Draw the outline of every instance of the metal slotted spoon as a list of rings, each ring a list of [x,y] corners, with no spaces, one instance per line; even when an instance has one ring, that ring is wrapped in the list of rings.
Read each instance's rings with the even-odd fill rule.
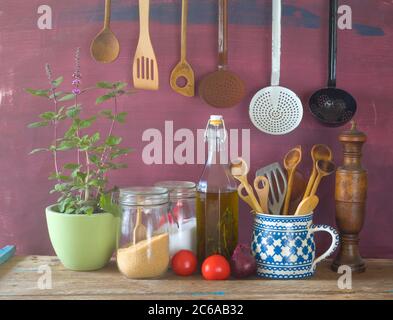
[[[251,100],[249,112],[250,118],[252,122],[257,128],[263,132],[274,135],[282,135],[293,131],[301,122],[303,115],[303,107],[301,102],[297,95],[289,89],[279,86],[280,76],[281,37],[281,0],[273,0],[272,29],[272,63],[271,86],[258,91]]]

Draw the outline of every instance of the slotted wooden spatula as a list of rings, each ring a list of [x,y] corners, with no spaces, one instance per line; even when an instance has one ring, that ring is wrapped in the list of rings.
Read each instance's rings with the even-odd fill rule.
[[[158,90],[159,86],[159,82],[158,65],[150,37],[149,30],[149,14],[150,0],[139,0],[139,12],[140,30],[138,43],[133,64],[133,77],[134,87],[138,89],[154,90]]]

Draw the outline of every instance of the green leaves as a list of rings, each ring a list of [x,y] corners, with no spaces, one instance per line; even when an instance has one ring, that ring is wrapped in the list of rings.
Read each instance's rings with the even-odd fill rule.
[[[102,82],[98,82],[96,85],[97,88],[109,89],[113,89],[114,87],[114,85],[112,83],[103,81]]]
[[[57,87],[63,82],[64,78],[61,76],[55,80],[52,81],[52,85],[55,87]]]
[[[109,109],[103,109],[105,110],[101,110],[99,114],[105,118],[116,121],[120,123],[124,123],[127,115],[129,113],[125,112],[121,112],[115,115],[111,112],[113,111]]]
[[[49,111],[47,112],[45,112],[39,115],[39,117],[45,120],[47,120],[51,121],[55,119],[56,115],[56,113]]]
[[[68,101],[74,99],[75,99],[75,94],[71,93],[67,93],[69,94],[66,94],[62,97],[58,99],[59,102]]]
[[[99,97],[96,99],[96,103],[97,105],[102,103],[106,101],[115,97],[116,95],[116,93],[115,92],[111,92],[109,93]]]
[[[48,121],[42,121],[38,122],[30,123],[28,126],[28,128],[35,128],[48,126],[50,122]]]
[[[104,193],[106,194],[101,194],[99,201],[100,208],[105,212],[111,213],[112,215],[116,217],[120,217],[121,215],[121,211],[119,206],[115,204],[112,200],[112,193]]]
[[[34,96],[49,98],[49,90],[35,90],[30,88],[26,88],[25,90],[28,94],[29,93]]]
[[[49,126],[56,130],[57,134],[48,147],[34,149],[29,154],[33,154],[45,151],[57,155],[56,159],[60,159],[60,154],[66,152],[75,157],[65,163],[63,161],[56,164],[57,172],[49,174],[49,179],[55,182],[53,189],[49,193],[60,193],[57,203],[59,211],[66,214],[85,214],[90,215],[103,210],[120,216],[120,209],[112,203],[111,194],[105,194],[108,183],[107,172],[127,167],[126,163],[119,163],[114,160],[130,153],[133,149],[121,147],[122,138],[111,134],[107,136],[101,136],[100,132],[89,130],[99,117],[108,119],[111,123],[107,125],[110,132],[115,132],[115,124],[126,122],[127,112],[117,112],[117,97],[133,92],[126,89],[128,83],[122,82],[98,82],[95,87],[91,87],[81,90],[81,94],[76,95],[72,92],[61,90],[61,86],[65,79],[61,76],[51,82],[51,88],[38,90],[29,88],[24,90],[33,96],[46,98],[54,107],[48,111],[41,111],[38,121],[29,124],[28,128],[35,128]],[[75,104],[77,97],[79,102],[81,95],[93,89],[102,89],[103,93],[96,99],[95,104],[101,104],[112,99],[114,104],[113,109],[105,109],[100,111],[95,115],[82,116],[82,104]],[[65,105],[60,107],[59,103],[74,100],[74,104],[70,106]],[[104,128],[103,133],[108,129]],[[62,136],[58,134],[64,132]]]
[[[35,148],[37,149],[33,149],[29,154],[31,155],[36,153],[45,151],[49,151],[49,149],[45,148]]]
[[[109,136],[106,140],[105,143],[109,146],[114,146],[120,144],[122,140],[122,138],[118,137],[111,135],[113,136]]]
[[[96,103],[97,105],[102,103],[108,100],[122,95],[126,93],[123,89],[127,86],[127,83],[123,82],[116,82],[112,83],[108,82],[99,82],[96,84],[97,88],[105,89],[109,89],[109,90],[106,94],[101,96],[96,99]]]
[[[74,118],[78,117],[81,111],[81,104],[76,104],[78,105],[75,105],[68,107],[66,112],[66,116],[70,118]]]

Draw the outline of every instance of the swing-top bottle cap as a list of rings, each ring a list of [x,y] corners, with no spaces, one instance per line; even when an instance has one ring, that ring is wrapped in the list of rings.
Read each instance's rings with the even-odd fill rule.
[[[211,115],[209,121],[210,124],[215,125],[219,125],[223,123],[223,116],[221,115]]]

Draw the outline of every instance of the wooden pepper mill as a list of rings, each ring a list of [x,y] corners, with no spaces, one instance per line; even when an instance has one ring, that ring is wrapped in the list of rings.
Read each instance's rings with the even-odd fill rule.
[[[363,144],[367,141],[367,137],[364,133],[357,130],[356,123],[352,121],[352,126],[349,131],[345,131],[338,137],[343,146],[343,152],[344,156],[343,165],[337,169],[336,176],[335,194],[336,208],[336,223],[339,229],[341,242],[339,252],[331,267],[336,273],[340,265],[348,265],[352,270],[352,272],[364,272],[366,268],[365,264],[360,255],[359,250],[359,234],[363,226],[365,215],[365,210],[367,191],[367,174],[366,170],[362,168],[361,161],[362,154],[361,152]]]

